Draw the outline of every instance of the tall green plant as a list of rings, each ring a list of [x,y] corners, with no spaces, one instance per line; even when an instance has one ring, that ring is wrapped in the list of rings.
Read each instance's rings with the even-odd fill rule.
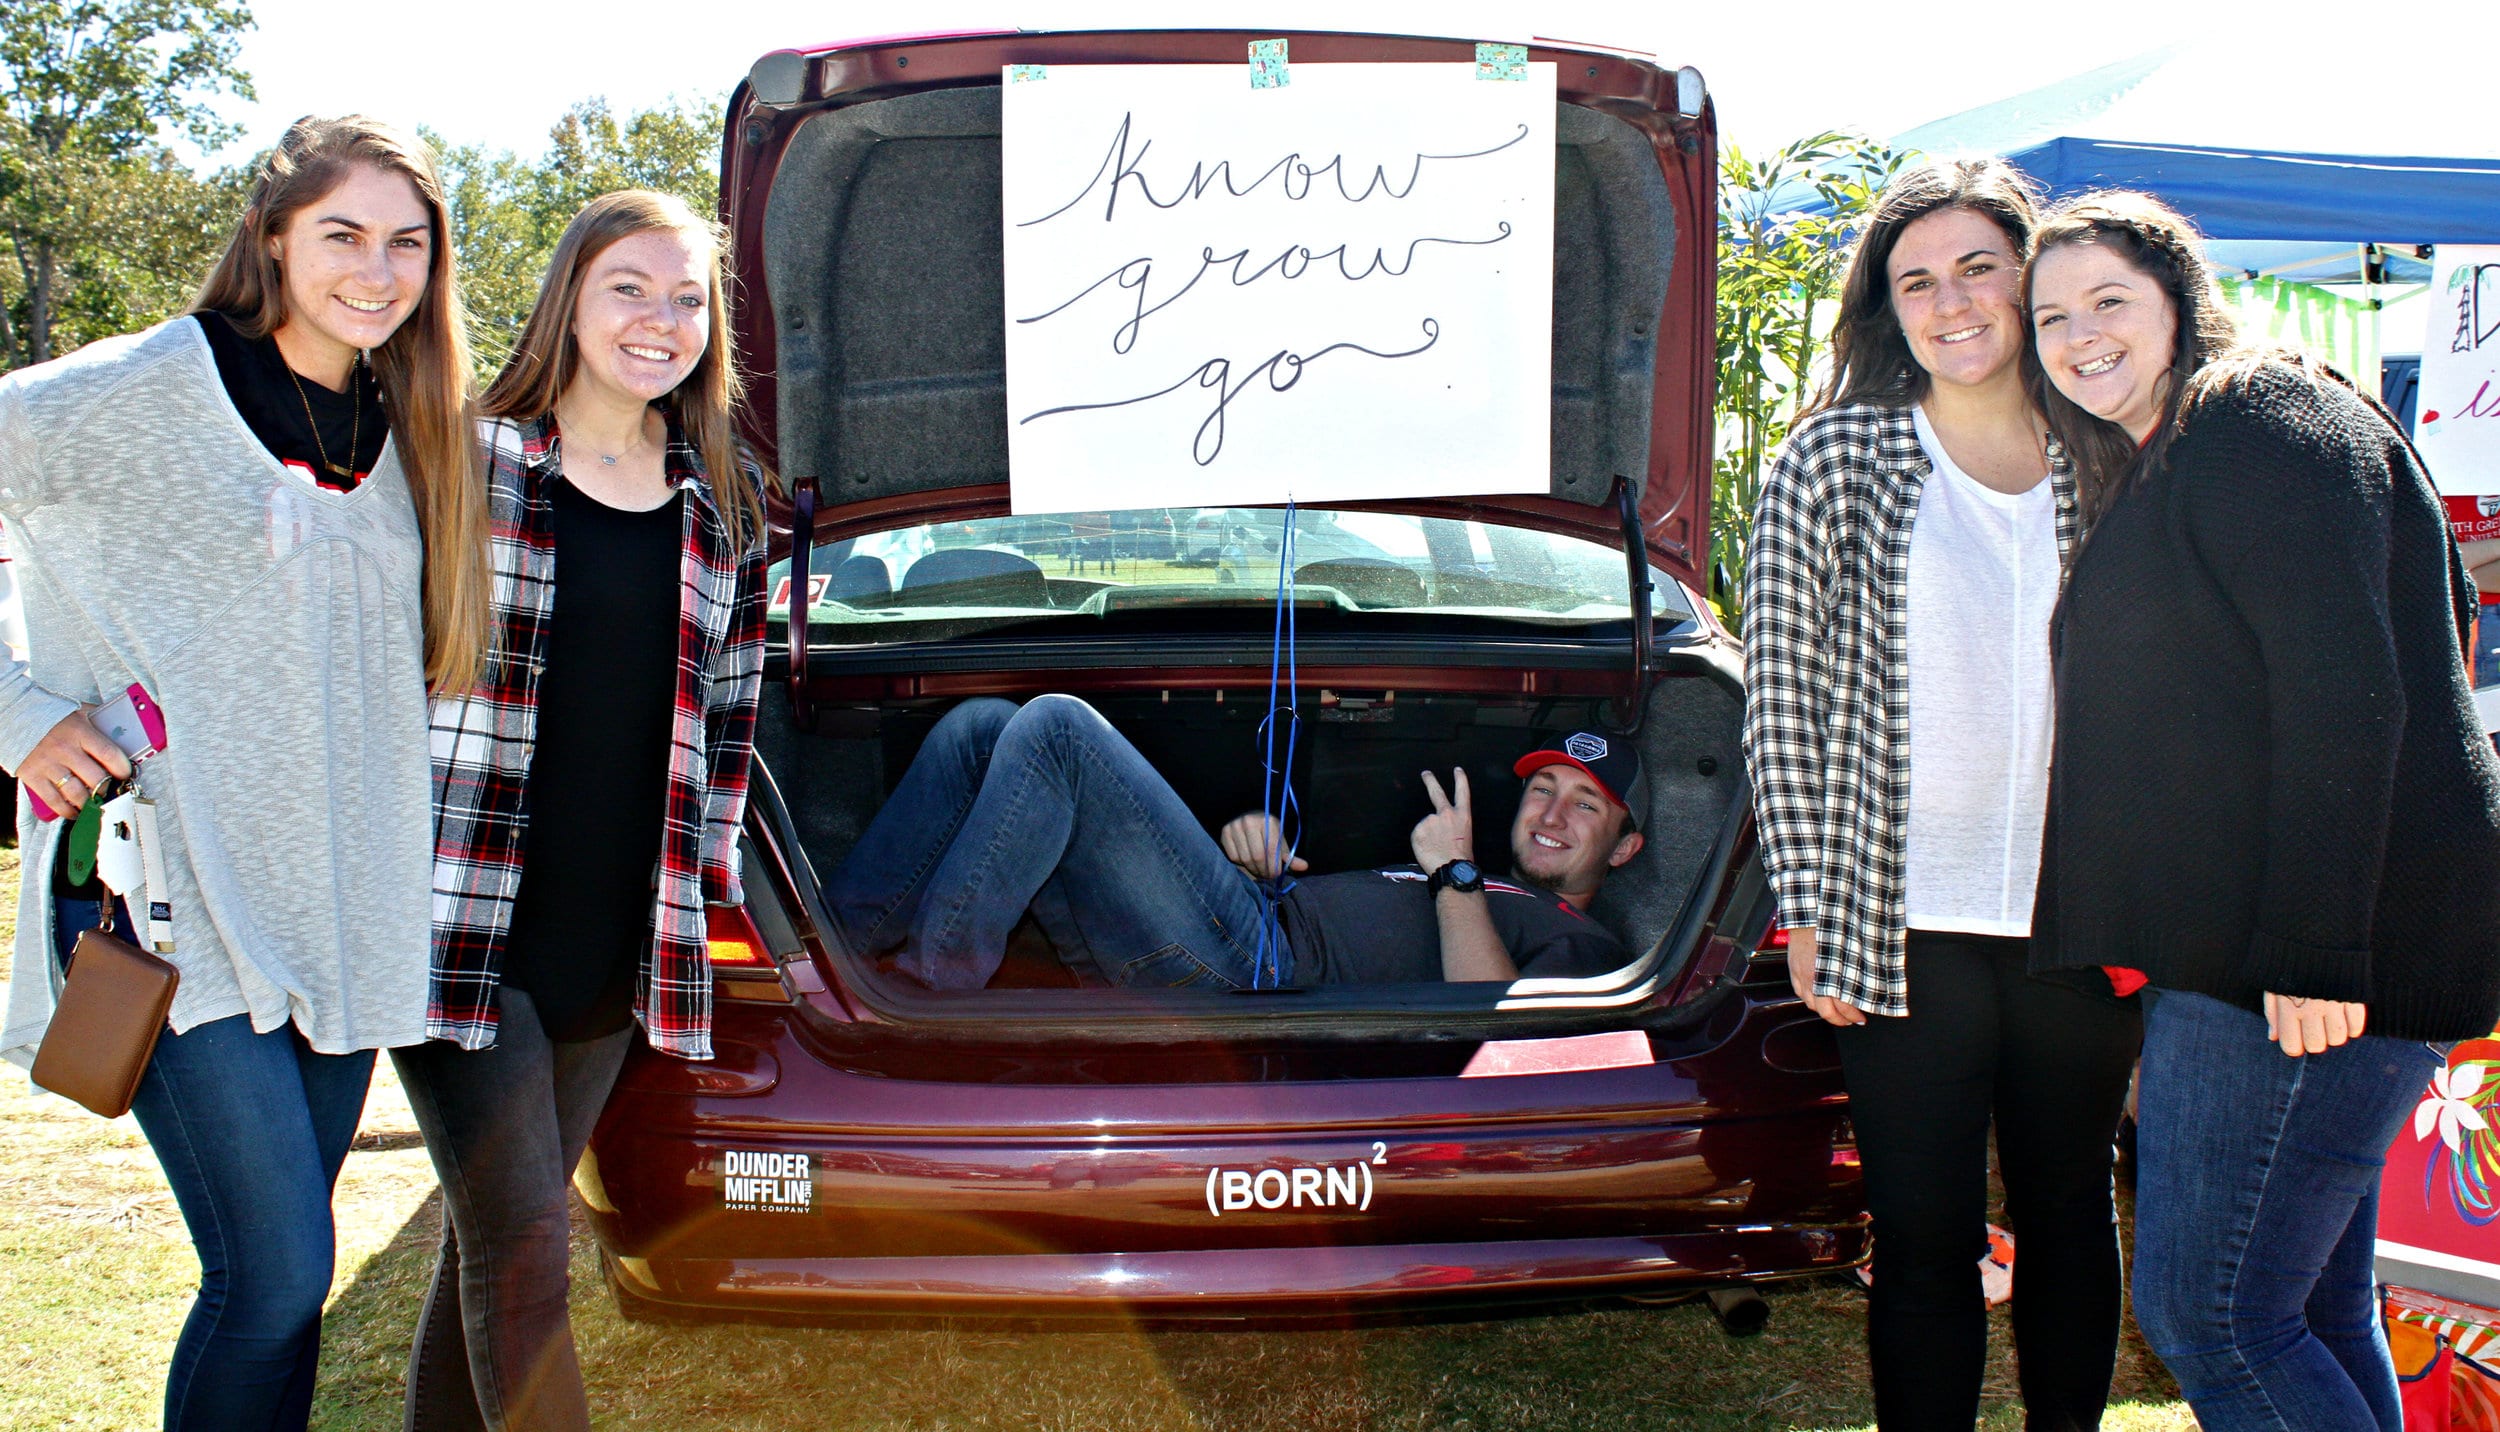
[[[576,103],[552,128],[546,157],[532,161],[478,145],[448,146],[435,135],[453,213],[454,242],[462,264],[464,297],[472,315],[481,383],[501,368],[532,307],[557,240],[580,206],[611,189],[642,187],[677,193],[705,216],[717,209],[721,99],[693,98],[619,117],[601,97]]]
[[[1848,249],[1878,193],[1911,157],[1863,137],[1829,131],[1787,144],[1765,160],[1752,160],[1733,144],[1723,153],[1719,189],[1716,450],[1713,493],[1713,597],[1732,625],[1740,623],[1743,578],[1762,475],[1805,399],[1825,334],[1817,329],[1816,306],[1836,296]]]
[[[167,146],[179,138],[212,150],[234,133],[211,106],[216,95],[255,96],[239,58],[241,38],[253,23],[247,7],[229,0],[0,0],[0,370],[42,362],[100,336],[155,321],[181,304],[223,238],[237,181],[224,176],[202,181]]]

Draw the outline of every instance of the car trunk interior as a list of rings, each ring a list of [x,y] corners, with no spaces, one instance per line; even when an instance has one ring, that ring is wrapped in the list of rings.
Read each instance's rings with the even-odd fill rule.
[[[1319,872],[1412,863],[1408,832],[1430,808],[1419,773],[1464,766],[1473,789],[1477,848],[1490,875],[1508,871],[1509,829],[1523,783],[1510,768],[1536,741],[1575,729],[1604,729],[1610,703],[1603,698],[1305,689],[1293,777],[1304,818],[1299,850]],[[1690,952],[1658,949],[1718,857],[1732,807],[1744,798],[1740,744],[1741,697],[1724,675],[1692,670],[1658,680],[1636,740],[1651,784],[1642,851],[1609,878],[1592,912],[1635,956],[1680,960]],[[951,702],[919,700],[819,708],[812,731],[792,722],[785,694],[769,689],[757,727],[757,750],[773,776],[809,865],[821,880],[833,876]],[[1209,832],[1260,803],[1259,727],[1267,711],[1264,682],[1254,688],[1092,692],[1087,699],[1155,766]],[[1028,920],[991,990],[1079,984]],[[1398,986],[1372,986],[1383,1001],[1395,1002]]]

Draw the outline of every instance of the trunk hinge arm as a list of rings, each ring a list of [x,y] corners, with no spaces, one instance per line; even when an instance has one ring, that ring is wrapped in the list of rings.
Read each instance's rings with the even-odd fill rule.
[[[787,656],[787,697],[794,723],[803,729],[812,727],[812,705],[807,687],[810,629],[809,618],[812,550],[817,499],[816,480],[812,477],[795,478],[792,490],[792,521],[790,555],[790,603],[786,630]]]
[[[1652,673],[1654,640],[1653,621],[1654,586],[1651,577],[1639,506],[1639,490],[1620,473],[1614,477],[1613,497],[1626,556],[1628,589],[1632,618],[1632,677],[1629,695],[1616,703],[1615,717],[1621,734],[1636,734],[1644,721]]]

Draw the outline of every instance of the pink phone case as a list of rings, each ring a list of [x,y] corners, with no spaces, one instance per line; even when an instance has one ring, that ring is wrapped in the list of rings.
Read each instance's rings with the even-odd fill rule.
[[[135,762],[163,750],[166,745],[166,727],[161,710],[141,685],[133,682],[115,702],[105,703],[107,707],[127,702],[147,743],[144,750],[135,752],[125,749],[125,753]],[[40,821],[49,822],[60,817],[42,798],[30,789],[27,794],[30,805]]]

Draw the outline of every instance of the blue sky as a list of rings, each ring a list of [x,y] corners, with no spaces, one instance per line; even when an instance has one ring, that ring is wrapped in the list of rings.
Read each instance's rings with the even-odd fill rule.
[[[2401,7],[2357,7],[2344,0],[1988,0],[1978,5],[1825,0],[1537,0],[1535,4],[1404,0],[909,0],[907,6],[836,0],[608,0],[597,7],[554,0],[430,0],[422,8],[316,0],[249,0],[259,23],[243,48],[261,98],[222,106],[245,130],[220,160],[244,159],[299,114],[360,110],[433,129],[450,140],[541,153],[549,126],[576,100],[603,95],[619,110],[725,95],[760,54],[779,48],[909,30],[1194,26],[1436,33],[1515,42],[1542,35],[1652,52],[1663,65],[1699,67],[1717,100],[1723,139],[1757,152],[1828,127],[1887,136],[2181,40],[2213,40],[2249,54],[2252,98],[2217,120],[2235,130],[2282,107],[2301,107],[2297,129],[2312,140],[2342,97],[2354,152],[2459,153],[2444,136],[2467,133],[2488,144],[2488,85],[2405,87],[2411,54],[2489,46],[2490,0],[2412,0]],[[2390,127],[2352,101],[2355,92],[2404,94],[2413,121]],[[2412,351],[2418,303],[2389,313],[2388,351]]]
[[[243,48],[261,100],[224,106],[247,130],[231,158],[264,144],[294,115],[362,109],[402,122],[426,124],[452,140],[536,152],[553,120],[576,99],[604,94],[619,110],[728,91],[757,56],[773,48],[910,29],[1168,26],[1185,14],[1192,25],[1395,30],[1517,41],[1538,34],[1656,52],[1662,63],[1700,67],[1718,99],[1724,133],[1752,149],[1827,127],[1855,127],[1881,136],[2151,48],[2182,32],[2248,24],[2253,14],[2293,17],[2305,7],[2228,5],[2209,0],[2102,0],[2083,18],[2066,5],[1931,5],[1924,12],[1877,5],[1736,0],[1716,4],[1557,0],[1528,5],[1446,0],[1425,4],[1353,0],[1161,0],[912,0],[909,5],[728,0],[704,5],[617,0],[596,7],[539,0],[435,0],[422,7],[336,4],[336,0],[250,0],[259,25]],[[2405,10],[2418,17],[2450,0]]]

